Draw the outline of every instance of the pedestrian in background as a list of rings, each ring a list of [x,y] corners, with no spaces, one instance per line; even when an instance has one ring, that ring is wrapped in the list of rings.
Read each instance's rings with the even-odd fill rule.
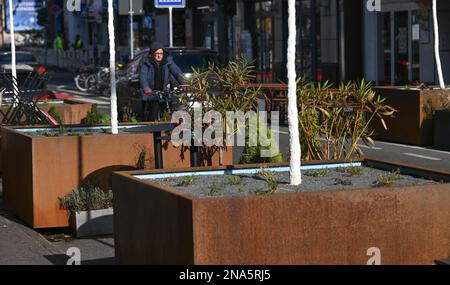
[[[153,91],[168,91],[172,82],[170,79],[173,78],[180,85],[185,84],[183,73],[164,49],[163,45],[155,41],[150,47],[148,56],[141,65],[139,74],[140,76],[140,83],[143,93],[142,101],[143,107],[143,114],[145,114],[145,109],[149,108],[149,121],[155,121],[161,117],[163,110],[158,99],[153,96]],[[144,121],[148,119],[145,117]]]
[[[61,32],[58,32],[58,34],[54,41],[53,46],[54,50],[57,51],[63,51],[64,49],[64,41],[63,36]]]
[[[84,47],[83,41],[82,40],[80,34],[77,34],[73,44],[73,47],[75,51],[82,51]]]

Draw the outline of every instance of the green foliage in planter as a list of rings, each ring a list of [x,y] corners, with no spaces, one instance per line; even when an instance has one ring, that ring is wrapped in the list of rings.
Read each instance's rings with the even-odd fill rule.
[[[255,191],[255,195],[268,195],[273,194],[278,190],[279,186],[278,181],[276,175],[276,173],[265,168],[266,167],[261,167],[261,169],[258,174],[261,178],[265,180],[267,184],[267,190],[262,190],[257,188]]]
[[[321,177],[326,176],[329,172],[329,170],[327,169],[319,169],[317,170],[313,170],[305,172],[306,177],[307,176],[316,177]]]
[[[208,196],[215,196],[220,190],[221,189],[220,186],[214,183],[208,186],[208,188],[209,192],[208,190]]]
[[[400,169],[397,169],[397,170],[390,173],[384,174],[379,176],[375,182],[372,184],[374,184],[378,187],[382,187],[391,186],[397,181],[401,179],[401,176]]]
[[[240,161],[241,164],[268,163],[272,163],[283,162],[283,156],[279,149],[279,147],[272,134],[271,130],[266,127],[265,124],[261,123],[258,118],[257,129],[257,146],[251,146],[250,143],[249,126],[246,127],[246,134],[245,145]],[[262,146],[259,137],[259,132],[266,132],[267,138],[271,143],[267,146]],[[264,150],[271,150],[272,148],[274,151],[275,155],[271,157],[262,157],[260,153]]]
[[[112,191],[110,190],[106,192],[98,187],[93,185],[88,182],[84,182],[79,188],[73,190],[73,191],[60,199],[61,208],[71,211],[83,211],[105,209],[112,207],[113,197]]]
[[[242,182],[242,178],[239,176],[233,176],[235,175],[228,177],[227,182],[228,185],[240,185]]]
[[[359,166],[349,166],[351,167],[340,168],[336,169],[336,171],[344,173],[350,175],[348,176],[362,175],[363,173],[363,168]]]
[[[54,118],[57,123],[58,123],[60,127],[59,128],[59,134],[64,134],[66,131],[63,123],[59,113],[57,112],[56,108],[52,106],[49,110],[48,113],[50,116]]]
[[[93,104],[90,111],[88,111],[87,116],[87,117],[82,119],[81,123],[84,124],[92,125],[93,124],[104,124],[109,123],[111,122],[111,118],[110,115],[103,115],[99,113],[98,109],[97,104]]]
[[[241,112],[245,113],[252,110],[257,110],[257,100],[264,96],[260,88],[249,87],[248,84],[255,79],[254,72],[255,69],[252,62],[247,61],[243,56],[229,61],[225,67],[221,67],[211,64],[206,71],[197,70],[193,70],[193,75],[189,83],[192,99],[196,102],[202,102],[202,112],[205,114],[210,111],[214,111],[220,113],[224,119],[227,112]],[[226,120],[223,120],[223,129],[224,133],[235,133],[239,131],[239,127],[245,128],[236,124],[233,126],[227,126]],[[219,147],[219,156],[220,164],[223,165],[222,156],[223,158],[223,147]],[[203,124],[204,129],[208,128],[213,122]],[[193,108],[188,109],[193,119]],[[186,97],[181,99],[187,101]],[[192,126],[196,125],[193,122]]]
[[[302,154],[304,159],[314,160],[351,159],[355,154],[362,155],[363,153],[358,144],[360,140],[367,145],[375,144],[371,138],[373,131],[369,127],[372,120],[379,119],[386,130],[387,128],[384,118],[393,116],[396,110],[384,103],[386,99],[375,95],[371,84],[365,81],[354,83],[341,84],[339,89],[332,90],[331,85],[327,83],[317,83],[307,82],[304,77],[297,80],[297,94],[299,106],[299,120]]]
[[[126,104],[123,108],[122,112],[121,121],[121,122],[126,123],[135,123],[140,121],[136,119],[136,113],[134,112],[133,111],[130,105],[131,104]]]
[[[60,125],[64,124],[62,122],[62,120],[60,116],[55,107],[51,106],[48,112],[50,116],[51,115]]]
[[[176,185],[179,186],[184,186],[182,187],[189,186],[195,184],[196,180],[196,176],[194,175],[190,175],[192,176],[188,176],[182,177],[181,181]]]

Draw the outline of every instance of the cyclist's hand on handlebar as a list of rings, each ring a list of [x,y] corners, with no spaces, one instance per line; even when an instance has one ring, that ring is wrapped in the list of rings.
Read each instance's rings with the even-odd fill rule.
[[[182,92],[187,92],[189,88],[189,85],[180,85],[180,88]]]
[[[153,94],[153,92],[151,88],[147,87],[144,88],[144,93],[148,96],[152,96]]]

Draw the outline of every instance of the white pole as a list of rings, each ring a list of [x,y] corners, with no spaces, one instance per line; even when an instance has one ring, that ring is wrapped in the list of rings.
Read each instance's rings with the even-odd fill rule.
[[[434,44],[435,50],[435,56],[439,81],[440,87],[441,89],[445,89],[445,85],[442,70],[439,47],[439,32],[437,14],[437,5],[436,0],[433,0],[433,9],[432,7],[433,13],[434,30],[435,40],[435,46]]]
[[[172,23],[173,14],[172,16],[173,8],[171,7],[167,8],[169,9],[169,34],[170,40],[169,38],[170,47],[173,47],[173,21]]]
[[[115,45],[114,22],[113,0],[108,0],[108,23],[109,37],[110,59],[110,74],[111,94],[110,98],[111,106],[111,122],[112,134],[118,134],[118,127],[117,104],[116,90],[115,61]]]
[[[134,12],[133,11],[132,0],[129,0],[130,12],[129,10],[130,16],[130,40],[131,60],[134,58],[134,42],[133,25],[133,16]]]
[[[296,0],[289,0],[288,5],[289,12],[288,23],[289,27],[287,68],[288,70],[288,117],[289,123],[290,145],[290,179],[291,185],[300,185],[302,181],[300,168],[301,162],[301,153],[299,131],[297,100],[296,87],[296,70],[295,66],[296,48]]]
[[[9,24],[10,28],[11,46],[11,67],[13,80],[16,84],[14,84],[14,89],[13,91],[15,96],[17,96],[17,92],[18,90],[16,88],[17,80],[16,58],[16,48],[15,41],[14,24],[13,5],[13,1],[9,0]]]

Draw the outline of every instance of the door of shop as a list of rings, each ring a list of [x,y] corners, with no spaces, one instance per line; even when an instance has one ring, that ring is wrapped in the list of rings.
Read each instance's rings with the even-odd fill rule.
[[[380,14],[381,22],[382,26],[381,45],[383,59],[381,62],[382,66],[381,68],[382,74],[380,82],[388,84],[405,84],[413,82],[418,82],[420,79],[420,60],[419,56],[420,48],[420,32],[418,11],[414,10],[404,10],[402,11],[388,11]]]

